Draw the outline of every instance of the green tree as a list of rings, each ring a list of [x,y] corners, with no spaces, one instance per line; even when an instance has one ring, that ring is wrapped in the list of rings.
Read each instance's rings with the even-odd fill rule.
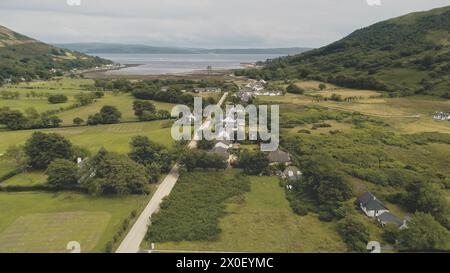
[[[354,216],[348,216],[338,222],[337,228],[338,232],[350,250],[358,252],[363,252],[367,251],[366,248],[368,241],[369,243],[370,234],[369,230],[365,223],[361,221]]]
[[[449,232],[442,226],[429,214],[418,212],[417,211],[407,224],[409,228],[401,230],[399,237],[400,246],[408,250],[420,251],[431,250],[448,250],[450,242]]]
[[[269,167],[269,160],[266,154],[262,152],[258,151],[252,152],[246,150],[240,155],[239,160],[239,167],[243,169],[245,174],[256,175],[260,174]]]
[[[57,159],[52,161],[45,172],[48,176],[47,181],[49,185],[60,188],[69,189],[73,188],[78,184],[79,176],[79,169],[77,165],[72,161],[64,159]]]
[[[197,142],[197,148],[204,150],[209,150],[213,148],[215,144],[215,141],[203,139],[202,139]]]
[[[4,124],[8,129],[13,130],[18,130],[26,128],[28,120],[27,119],[20,111],[15,110],[11,110],[7,107],[3,108],[0,108],[0,124]]]
[[[101,108],[100,112],[104,124],[109,124],[118,123],[120,120],[122,115],[120,111],[114,106],[110,106],[106,105]]]
[[[149,180],[146,169],[144,166],[133,161],[128,156],[115,153],[108,152],[102,148],[95,157],[87,162],[83,168],[81,182],[91,193],[98,194],[118,194],[122,195],[133,194],[140,194],[148,192],[146,186]]]
[[[82,118],[78,117],[77,117],[73,119],[73,124],[77,126],[79,126],[84,123],[84,120]]]
[[[319,84],[319,89],[321,90],[325,90],[327,88],[326,84],[322,83]]]
[[[290,84],[286,89],[286,90],[288,93],[297,94],[303,94],[304,92],[304,90],[296,85],[294,84]]]
[[[445,226],[449,226],[448,220],[449,210],[449,205],[444,192],[439,186],[434,184],[421,181],[417,181],[410,184],[407,188],[407,194],[405,200],[405,204],[407,208],[411,211],[418,211],[426,213],[429,213],[435,217],[435,219]]]
[[[395,224],[389,223],[383,227],[383,232],[382,236],[385,241],[391,244],[395,244],[397,243],[400,232],[399,226],[398,226]]]
[[[28,158],[27,157],[22,146],[10,145],[7,149],[5,155],[4,153],[4,158],[10,159],[14,161],[19,168],[25,169],[26,167]]]
[[[50,95],[48,98],[48,102],[52,104],[55,104],[64,103],[68,101],[68,97],[62,94],[53,94],[55,95]]]
[[[62,136],[58,134],[52,133],[47,134],[40,132],[34,132],[31,136],[26,142],[24,148],[25,153],[28,157],[29,163],[32,168],[39,169],[46,169],[51,162],[56,159],[69,159],[73,158],[72,143],[66,139]]]
[[[156,108],[154,104],[152,102],[139,100],[135,100],[133,103],[133,109],[136,116],[140,118],[141,117],[143,116],[144,112],[154,113],[156,112]]]

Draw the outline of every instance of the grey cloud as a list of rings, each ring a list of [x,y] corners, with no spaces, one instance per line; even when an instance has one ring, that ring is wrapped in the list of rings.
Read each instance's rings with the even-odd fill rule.
[[[82,0],[82,5],[78,7],[69,7],[64,0],[0,0],[0,24],[10,27],[27,35],[49,42],[109,42],[136,43],[156,45],[203,47],[248,47],[321,46],[338,39],[357,29],[379,21],[414,11],[425,10],[450,4],[450,0],[382,0],[382,7],[369,7],[365,0],[149,0],[128,0],[124,1],[104,0]]]

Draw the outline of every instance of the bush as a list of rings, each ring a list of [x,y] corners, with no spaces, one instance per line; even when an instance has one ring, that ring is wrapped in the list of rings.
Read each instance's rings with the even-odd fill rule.
[[[83,123],[84,123],[84,120],[81,118],[77,117],[73,119],[73,124],[79,126]]]
[[[110,106],[106,105],[101,108],[100,112],[93,115],[89,115],[87,123],[88,125],[107,124],[111,124],[118,123],[120,120],[122,115],[120,111],[114,106]]]
[[[50,95],[48,98],[48,102],[52,104],[55,104],[64,103],[68,101],[68,97],[64,95],[60,94],[56,94],[54,95]]]
[[[358,252],[365,252],[367,251],[366,247],[369,240],[370,235],[369,230],[365,223],[353,216],[349,216],[339,221],[337,226],[338,232],[350,250]]]
[[[194,173],[183,173],[172,192],[162,203],[160,211],[152,217],[152,227],[148,231],[146,238],[147,241],[153,243],[173,241],[175,242],[186,241],[213,240],[220,234],[219,219],[225,215],[225,202],[231,198],[239,196],[250,190],[250,182],[248,177],[238,174],[232,174],[221,172],[196,172]]]
[[[48,176],[47,180],[48,184],[57,188],[68,189],[72,188],[78,184],[79,176],[79,170],[78,166],[74,162],[64,159],[57,159],[51,162],[46,172]]]
[[[304,94],[304,89],[301,88],[294,84],[290,84],[286,89],[286,90],[288,93],[297,94]]]
[[[398,226],[394,224],[389,223],[383,227],[383,239],[387,242],[391,244],[396,244],[400,233],[400,230]]]
[[[399,241],[401,248],[408,250],[420,251],[443,250],[447,250],[450,246],[450,241],[449,232],[442,226],[429,214],[417,212],[407,224],[408,228],[400,231],[399,237]]]
[[[40,132],[34,132],[30,138],[25,142],[24,150],[29,159],[29,163],[32,168],[39,169],[46,169],[51,162],[56,159],[73,159],[73,153],[72,146],[71,142],[66,139],[62,136],[58,134],[52,133],[47,134]]]

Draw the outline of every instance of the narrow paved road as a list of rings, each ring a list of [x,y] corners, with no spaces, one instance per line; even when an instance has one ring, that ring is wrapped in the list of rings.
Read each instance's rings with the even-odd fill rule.
[[[178,164],[175,164],[158,188],[145,208],[136,221],[133,226],[116,251],[116,253],[138,253],[140,245],[146,235],[148,227],[150,224],[150,218],[154,213],[158,211],[160,203],[161,203],[163,198],[169,195],[176,183],[179,177],[179,168]],[[217,105],[221,106],[229,93],[225,92]],[[192,140],[187,146],[192,149],[196,147],[196,141]],[[204,122],[202,127],[207,128],[212,121],[208,119]]]

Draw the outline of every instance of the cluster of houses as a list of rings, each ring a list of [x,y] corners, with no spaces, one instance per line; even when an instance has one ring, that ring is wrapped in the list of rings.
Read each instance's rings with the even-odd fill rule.
[[[218,87],[207,87],[203,88],[194,88],[193,92],[196,93],[221,93],[222,91],[222,89]]]
[[[391,213],[389,209],[378,199],[370,192],[366,192],[358,198],[358,203],[362,211],[370,218],[375,218],[379,222],[382,227],[388,224],[393,224],[397,225],[400,229],[404,229],[408,227],[407,226],[406,220],[403,220]]]
[[[245,102],[247,102],[253,99],[254,97],[259,96],[279,96],[283,95],[283,92],[279,90],[268,90],[266,89],[267,83],[264,79],[259,81],[252,81],[240,88],[239,92],[235,95],[241,100]]]
[[[434,119],[444,121],[450,121],[450,113],[440,112],[436,112],[433,117]]]
[[[192,92],[197,93],[221,93],[222,91],[222,89],[218,87],[211,87],[199,88],[200,87],[192,89]],[[170,90],[170,87],[168,86],[162,86],[159,91],[166,92]],[[181,90],[182,93],[187,92],[187,90]]]

